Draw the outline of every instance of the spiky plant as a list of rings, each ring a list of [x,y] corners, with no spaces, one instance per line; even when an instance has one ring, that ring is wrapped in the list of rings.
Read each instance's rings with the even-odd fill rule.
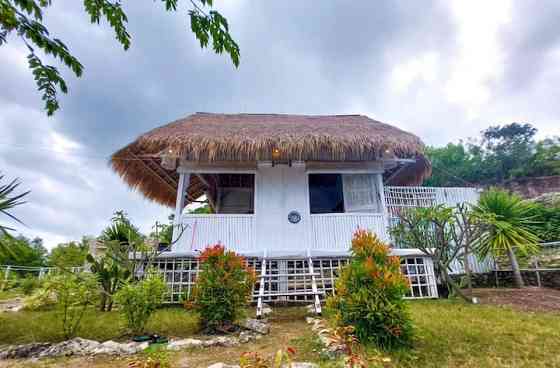
[[[27,191],[16,195],[16,190],[20,184],[19,178],[17,178],[8,183],[0,185],[0,213],[7,216],[18,223],[24,224],[16,217],[9,211],[16,207],[25,203],[22,199],[31,191]],[[14,229],[4,225],[0,224],[0,232],[5,234],[10,230],[14,230]],[[4,175],[0,175],[0,182],[4,179]]]
[[[491,254],[497,256],[506,254],[510,261],[514,275],[515,287],[523,287],[524,285],[516,255],[516,251],[522,254],[531,254],[537,252],[539,239],[532,230],[535,220],[532,214],[533,204],[524,200],[519,196],[500,189],[492,188],[481,195],[477,205],[473,206],[474,214],[482,220],[486,227],[477,240],[476,251],[480,257],[485,257]]]

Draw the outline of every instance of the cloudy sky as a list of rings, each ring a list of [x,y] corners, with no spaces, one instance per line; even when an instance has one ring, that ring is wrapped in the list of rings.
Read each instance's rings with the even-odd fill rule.
[[[85,67],[84,77],[77,79],[67,73],[70,93],[61,99],[62,108],[55,116],[47,119],[25,59],[26,51],[15,37],[0,49],[0,169],[8,178],[21,177],[22,188],[32,190],[25,205],[16,211],[28,226],[17,226],[24,235],[43,237],[48,247],[89,234],[98,235],[116,209],[123,209],[147,232],[156,219],[165,220],[170,210],[148,202],[128,188],[106,165],[109,155],[147,130],[196,111],[325,114],[361,113],[418,134],[427,144],[440,145],[476,134],[489,125],[516,121],[533,123],[541,136],[560,135],[560,1],[530,1],[308,1],[215,1],[228,20],[241,49],[241,66],[236,70],[228,59],[200,49],[189,29],[186,0],[178,13],[165,13],[159,1],[124,1],[134,42],[128,53],[121,50],[108,26],[90,25],[78,1],[57,1],[45,16],[52,34],[63,39]]]

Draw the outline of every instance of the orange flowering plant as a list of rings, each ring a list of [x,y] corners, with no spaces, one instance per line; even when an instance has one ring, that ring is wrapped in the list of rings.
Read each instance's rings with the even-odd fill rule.
[[[335,294],[327,299],[327,309],[334,315],[336,323],[341,326],[353,326],[357,337],[363,343],[372,343],[381,348],[388,349],[409,345],[412,337],[412,324],[403,298],[409,287],[408,279],[401,273],[399,257],[390,255],[390,248],[370,231],[360,229],[355,232],[352,241],[351,258],[348,264],[342,271],[335,285]]]
[[[191,298],[185,302],[185,306],[199,311],[203,325],[208,332],[227,331],[232,327],[235,320],[243,315],[245,305],[249,303],[255,280],[255,271],[248,266],[246,260],[241,256],[232,251],[227,251],[222,244],[216,244],[205,249],[199,256],[199,271]]]

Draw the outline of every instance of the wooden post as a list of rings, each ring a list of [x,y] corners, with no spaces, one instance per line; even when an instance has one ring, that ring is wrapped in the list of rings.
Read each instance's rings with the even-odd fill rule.
[[[180,173],[177,191],[176,205],[174,221],[173,234],[172,241],[173,243],[177,241],[179,237],[181,232],[182,218],[182,212],[186,204],[186,200],[187,192],[190,180],[190,173]]]

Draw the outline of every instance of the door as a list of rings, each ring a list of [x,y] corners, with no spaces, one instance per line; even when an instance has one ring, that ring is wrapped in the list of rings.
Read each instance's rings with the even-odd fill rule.
[[[275,166],[259,166],[257,173],[256,202],[257,249],[267,249],[268,255],[294,255],[305,254],[309,248],[307,240],[307,227],[309,222],[308,207],[307,185],[305,169],[304,165],[277,165]]]

